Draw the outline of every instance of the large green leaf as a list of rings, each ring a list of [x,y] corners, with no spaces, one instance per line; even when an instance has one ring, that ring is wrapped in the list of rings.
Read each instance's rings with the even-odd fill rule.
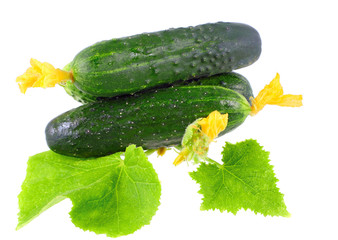
[[[201,208],[202,210],[219,209],[221,212],[226,211],[236,214],[241,209],[250,209],[256,213],[260,213],[264,215],[279,216],[289,216],[283,199],[283,195],[276,186],[277,180],[273,171],[273,167],[269,163],[269,153],[263,150],[261,146],[254,140],[247,140],[236,144],[227,143],[223,151],[222,165],[218,165],[213,163],[209,164],[202,163],[195,172],[190,173],[191,177],[199,183],[201,188],[199,192],[204,196]]]
[[[121,157],[121,153],[95,159],[87,160],[59,155],[51,151],[44,152],[31,157],[28,162],[27,175],[22,187],[22,191],[19,195],[19,219],[18,228],[22,227],[50,207],[66,198],[70,198],[74,206],[70,213],[73,223],[84,230],[89,230],[99,234],[103,233],[108,236],[115,237],[132,233],[150,222],[160,203],[161,186],[157,175],[144,153],[142,148],[137,148],[132,144],[126,149],[124,161]]]

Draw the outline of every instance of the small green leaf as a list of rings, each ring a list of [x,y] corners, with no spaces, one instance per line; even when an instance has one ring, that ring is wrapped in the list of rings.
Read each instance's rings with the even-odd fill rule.
[[[227,143],[223,151],[222,165],[202,163],[196,171],[190,173],[191,177],[199,184],[201,188],[199,192],[204,196],[202,201],[201,210],[219,209],[221,212],[226,211],[236,214],[241,209],[250,209],[256,213],[260,213],[266,216],[283,216],[287,217],[290,215],[287,210],[283,199],[283,195],[276,186],[277,180],[273,171],[273,167],[269,163],[269,153],[263,150],[261,146],[254,140],[248,140],[235,144]]]
[[[99,234],[105,234],[111,237],[116,237],[132,233],[149,223],[156,212],[160,203],[161,186],[157,175],[151,164],[147,159],[142,148],[131,145],[126,149],[124,161],[120,158],[122,153],[117,153],[109,156],[88,160],[64,156],[49,151],[38,154],[30,158],[28,162],[27,175],[19,195],[19,218],[18,229],[22,227],[50,207],[66,198],[70,198],[73,204],[70,215],[74,224],[84,230],[89,230]]]

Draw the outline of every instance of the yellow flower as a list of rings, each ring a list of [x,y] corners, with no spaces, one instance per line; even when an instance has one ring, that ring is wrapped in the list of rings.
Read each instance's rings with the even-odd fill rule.
[[[186,148],[182,150],[176,158],[174,162],[172,163],[176,166],[180,164],[181,163],[186,160],[189,154],[189,152]]]
[[[57,83],[61,83],[72,79],[72,73],[70,72],[64,71],[60,69],[56,69],[50,64],[46,62],[42,63],[34,59],[30,60],[31,67],[27,69],[25,73],[21,76],[17,77],[16,82],[18,82],[21,93],[26,93],[27,88],[32,87],[43,87],[41,88],[54,87]]]
[[[223,131],[226,128],[228,120],[228,114],[221,114],[221,113],[217,111],[214,111],[210,113],[207,118],[204,118],[197,123],[201,126],[201,128],[202,132],[206,134],[209,138],[211,143],[212,140],[217,137],[219,133]]]
[[[284,96],[282,85],[281,87],[280,80],[280,75],[277,73],[275,78],[267,85],[262,89],[256,97],[257,98],[251,98],[252,102],[251,112],[250,115],[253,116],[263,109],[265,105],[269,104],[270,105],[274,105],[290,107],[298,107],[302,106],[302,95],[297,95],[285,94]]]
[[[221,132],[226,128],[228,120],[228,114],[222,114],[217,111],[214,111],[208,115],[208,117],[196,120],[196,121],[188,126],[182,141],[183,150],[179,154],[175,160],[174,165],[176,166],[184,161],[194,160],[197,162],[201,159],[205,158],[209,149],[209,145],[218,135]]]

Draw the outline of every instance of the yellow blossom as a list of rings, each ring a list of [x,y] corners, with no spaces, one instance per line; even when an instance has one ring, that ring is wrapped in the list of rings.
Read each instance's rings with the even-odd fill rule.
[[[252,104],[251,111],[250,115],[252,116],[255,115],[264,108],[264,106],[268,104],[270,105],[274,105],[290,107],[298,107],[302,106],[302,95],[297,95],[285,94],[283,93],[283,89],[280,83],[280,75],[277,73],[275,78],[267,85],[262,89],[256,97],[257,98],[251,98]]]
[[[197,123],[201,126],[201,128],[202,132],[206,134],[210,139],[210,142],[214,140],[213,139],[217,137],[219,133],[223,131],[226,128],[228,120],[228,114],[221,114],[221,113],[217,111],[214,111],[210,113],[207,118],[204,118]]]
[[[27,69],[25,73],[21,76],[17,77],[16,82],[18,82],[21,93],[26,93],[27,88],[34,87],[43,87],[41,88],[53,87],[57,84],[70,80],[72,80],[72,73],[70,72],[64,71],[60,69],[56,69],[50,64],[46,62],[42,63],[34,59],[30,60],[31,67]]]
[[[176,158],[174,162],[172,163],[176,166],[180,164],[181,163],[186,160],[189,154],[189,152],[186,148],[182,150]]]
[[[196,120],[196,121],[188,126],[185,134],[182,141],[183,150],[179,154],[175,160],[174,165],[176,166],[184,161],[188,161],[194,159],[197,161],[206,157],[209,149],[209,145],[218,135],[221,132],[226,128],[228,120],[228,114],[222,114],[217,111],[214,111],[208,115],[208,117]]]

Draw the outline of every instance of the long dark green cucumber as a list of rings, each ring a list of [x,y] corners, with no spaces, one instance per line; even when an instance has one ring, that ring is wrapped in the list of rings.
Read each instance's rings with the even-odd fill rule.
[[[97,97],[110,97],[137,92],[146,89],[157,87],[163,84],[169,84],[179,80],[186,80],[219,74],[248,66],[253,63],[259,58],[261,51],[261,40],[257,31],[247,24],[218,22],[201,25],[195,27],[179,28],[150,33],[145,33],[128,37],[99,42],[81,51],[70,64],[70,68],[73,74],[74,85],[82,91]]]
[[[251,102],[251,97],[253,97],[253,94],[251,86],[248,80],[243,76],[234,72],[230,72],[232,73],[227,73],[200,78],[187,81],[179,81],[172,84],[162,86],[160,87],[181,86],[207,85],[212,86],[221,86],[235,91],[243,95],[247,99],[250,104]],[[83,92],[76,88],[71,82],[67,82],[64,87],[67,93],[71,95],[74,99],[82,103],[95,102],[104,98],[99,98],[89,94]]]
[[[61,115],[52,120],[46,127],[46,135],[47,143],[50,149],[60,154],[81,157],[97,157],[124,150],[129,144],[135,144],[146,149],[155,149],[161,147],[179,145],[183,136],[186,127],[198,118],[205,117],[214,110],[229,114],[229,123],[223,134],[232,130],[242,124],[250,112],[250,105],[244,97],[236,92],[222,87],[210,86],[184,86],[180,87],[171,87],[128,97],[85,104]]]
[[[207,116],[211,112],[215,110],[229,114],[229,120],[227,128],[221,134],[228,132],[242,124],[250,112],[250,105],[244,97],[236,92],[222,87],[214,86],[182,86],[155,90],[128,97],[89,103],[69,111],[53,119],[46,127],[46,140],[50,149],[60,154],[81,157],[94,157],[101,156],[124,150],[129,144],[135,144],[146,149],[155,149],[161,147],[179,145],[184,134],[185,128],[196,119]]]

